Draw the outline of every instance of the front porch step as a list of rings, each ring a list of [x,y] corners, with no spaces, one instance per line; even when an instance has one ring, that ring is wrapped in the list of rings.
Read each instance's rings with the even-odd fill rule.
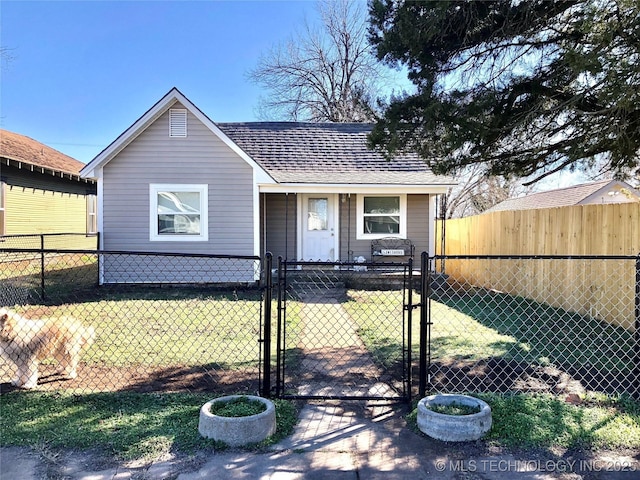
[[[346,295],[346,285],[342,278],[332,273],[322,272],[288,272],[287,277],[287,291],[294,297],[305,300],[324,298],[341,298]]]
[[[344,282],[318,283],[320,282],[308,282],[290,281],[287,283],[288,287],[298,290],[345,290],[346,286]]]

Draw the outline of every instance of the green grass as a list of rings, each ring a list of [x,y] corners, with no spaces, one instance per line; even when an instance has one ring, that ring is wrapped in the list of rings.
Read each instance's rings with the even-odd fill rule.
[[[0,418],[0,446],[28,446],[36,448],[85,450],[89,447],[124,460],[153,460],[168,453],[181,454],[192,454],[198,451],[225,448],[222,444],[201,437],[197,430],[200,407],[212,397],[207,394],[173,393],[169,394],[109,393],[74,395],[69,393],[11,392],[0,397],[2,414]],[[587,396],[578,407],[551,395],[517,395],[477,394],[492,407],[493,427],[484,439],[491,445],[513,448],[577,448],[589,450],[624,448],[640,449],[640,404],[627,397]],[[260,444],[249,446],[248,450],[258,450],[276,442],[291,434],[297,421],[296,405],[275,399],[277,422],[276,434]],[[415,409],[408,417],[409,426],[417,431]]]
[[[15,308],[26,317],[49,317],[70,316],[96,328],[96,341],[83,355],[82,361],[90,366],[143,367],[192,366],[214,364],[221,369],[234,369],[254,366],[258,360],[262,303],[259,290],[212,293],[202,290],[183,288],[133,288],[126,292],[111,291],[107,288],[97,290],[100,296],[75,302],[56,305],[32,305]],[[287,343],[296,346],[300,330],[300,303],[290,302],[287,308]],[[272,310],[272,341],[275,346],[277,310],[274,303]]]
[[[528,395],[472,394],[487,402],[492,410],[493,426],[484,439],[490,443],[499,446],[518,448],[576,448],[588,450],[627,448],[632,449],[640,449],[640,403],[624,396],[614,398],[596,395],[587,396],[581,405],[573,405],[551,395]],[[408,423],[413,430],[418,432],[416,421],[418,411],[414,409],[407,418]]]
[[[251,292],[209,295],[184,289],[169,291],[158,289],[151,289],[143,293],[107,294],[100,298],[78,303],[71,303],[54,306],[34,305],[28,306],[27,316],[72,316],[96,328],[96,340],[83,356],[83,361],[89,365],[110,366],[155,366],[217,364],[220,368],[233,369],[255,364],[258,358],[261,303],[257,292]]]
[[[632,370],[631,361],[634,357],[633,348],[633,334],[623,328],[611,325],[601,321],[524,298],[491,291],[478,290],[444,295],[439,298],[439,305],[445,305],[460,318],[470,318],[477,324],[509,340],[510,345],[506,352],[510,357],[542,364],[550,363],[560,366],[566,366],[594,368],[625,375]],[[432,314],[435,330],[439,329],[439,323],[449,321],[446,315]]]
[[[253,400],[243,396],[226,402],[214,402],[210,408],[210,412],[214,415],[225,417],[241,417],[257,415],[267,410],[265,404],[257,400]]]
[[[388,369],[401,361],[402,355],[401,341],[402,337],[402,320],[403,316],[402,307],[402,292],[396,291],[370,291],[348,290],[348,302],[343,303],[344,308],[358,327],[358,333],[376,363]]]
[[[427,408],[437,413],[448,415],[470,415],[481,412],[480,406],[471,406],[462,404],[455,402],[448,404],[437,404],[427,405]]]
[[[520,345],[514,337],[502,334],[484,325],[473,318],[439,302],[431,301],[431,316],[434,322],[431,331],[431,348],[432,358],[440,360],[450,358],[476,360],[493,356],[505,356],[512,350],[522,351],[529,347]],[[400,361],[402,354],[401,344],[402,334],[402,307],[403,303],[402,292],[396,291],[349,291],[349,301],[344,303],[344,307],[359,327],[358,333],[376,361],[385,367],[389,367]],[[416,310],[413,316],[412,343],[414,356],[419,352],[419,316]],[[419,296],[414,293],[414,302],[419,303]]]
[[[431,334],[431,357],[437,361],[475,361],[493,357],[497,357],[541,365],[553,364],[562,368],[580,368],[595,369],[615,375],[627,376],[633,367],[633,335],[625,329],[523,298],[487,291],[459,294],[448,294],[430,302]],[[359,328],[359,334],[374,357],[381,365],[390,366],[397,362],[401,355],[401,333],[389,327],[388,318],[395,319],[396,330],[402,316],[402,292],[349,291],[349,301],[343,305]],[[419,352],[419,317],[416,310],[413,318],[412,343],[414,356]],[[414,303],[421,301],[414,293]]]
[[[176,393],[166,394],[106,393],[79,395],[67,393],[11,392],[0,397],[2,414],[0,418],[0,446],[45,446],[52,449],[68,449],[81,450],[89,448],[101,450],[106,454],[125,460],[138,459],[153,460],[169,452],[189,454],[201,449],[224,448],[223,444],[201,437],[198,432],[199,408],[211,399],[211,395]],[[297,421],[297,410],[291,402],[275,400],[277,428],[276,434],[260,444],[248,447],[252,449],[262,448],[291,434]]]

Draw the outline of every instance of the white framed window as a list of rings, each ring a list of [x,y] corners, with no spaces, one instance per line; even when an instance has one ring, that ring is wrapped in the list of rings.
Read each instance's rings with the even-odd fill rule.
[[[169,137],[180,137],[182,138],[187,137],[187,109],[169,109]]]
[[[406,213],[406,195],[358,195],[357,200],[357,239],[372,239],[388,237],[406,238],[406,228],[407,224]]]
[[[97,196],[93,194],[86,194],[86,234],[93,234],[97,233]]]
[[[150,184],[150,241],[208,241],[208,186],[204,184]]]

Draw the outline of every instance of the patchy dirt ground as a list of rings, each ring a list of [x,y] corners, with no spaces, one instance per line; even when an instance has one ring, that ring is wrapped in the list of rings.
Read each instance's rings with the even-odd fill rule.
[[[41,374],[38,384],[38,390],[53,391],[60,389],[72,389],[87,393],[109,391],[156,392],[188,391],[193,392],[239,393],[256,392],[259,386],[257,369],[243,370],[217,370],[209,368],[184,366],[175,366],[160,368],[155,368],[135,366],[131,367],[100,367],[81,365],[78,370],[78,378],[71,380],[65,379],[55,372],[55,365],[43,365],[41,369]],[[6,379],[0,385],[0,394],[15,389],[7,380],[11,378],[12,372],[6,374]]]
[[[80,364],[77,379],[69,380],[63,378],[55,372],[55,365],[40,365],[39,390],[52,391],[63,388],[89,392],[112,391],[155,392],[188,391],[192,392],[243,393],[257,392],[260,386],[258,368],[227,370],[214,365],[153,367],[136,366],[126,367],[103,367]],[[478,362],[459,361],[443,363],[434,362],[431,367],[432,388],[436,391],[518,392],[539,393],[546,392],[558,395],[583,393],[590,388],[585,376],[579,379],[553,366],[538,366],[519,363],[499,358],[491,358]],[[399,367],[383,373],[372,367],[368,373],[362,367],[361,355],[355,355],[353,349],[326,348],[322,356],[324,368],[307,369],[301,376],[307,384],[313,376],[317,382],[331,385],[334,392],[342,384],[366,383],[372,385],[381,380],[393,386],[398,392],[402,388],[400,380],[403,376]],[[1,361],[0,370],[0,394],[15,389],[8,383],[16,369]],[[295,379],[291,379],[290,386],[297,383]]]
[[[588,386],[564,371],[552,366],[542,366],[520,363],[501,358],[491,358],[477,362],[463,361],[437,362],[433,364],[431,369],[433,386],[436,391],[506,392],[510,391],[534,393],[575,394],[585,393]]]

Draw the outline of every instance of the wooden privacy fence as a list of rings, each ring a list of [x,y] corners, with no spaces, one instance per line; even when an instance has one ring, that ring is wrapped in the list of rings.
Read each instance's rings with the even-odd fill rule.
[[[444,247],[442,243],[442,221],[437,222],[436,253],[447,255],[543,255],[576,256],[598,255],[605,256],[640,256],[640,203],[591,205],[554,208],[496,212],[446,221]],[[600,260],[576,262],[566,261],[546,262],[502,262],[500,270],[485,267],[483,261],[461,262],[447,260],[443,270],[451,278],[462,278],[477,285],[506,292],[567,309],[631,329],[634,324],[634,303],[636,268],[634,261],[610,261]],[[575,305],[574,298],[585,298],[585,292],[587,296],[580,305]],[[441,269],[443,265],[437,262],[436,268]],[[510,279],[521,279],[515,284]]]

